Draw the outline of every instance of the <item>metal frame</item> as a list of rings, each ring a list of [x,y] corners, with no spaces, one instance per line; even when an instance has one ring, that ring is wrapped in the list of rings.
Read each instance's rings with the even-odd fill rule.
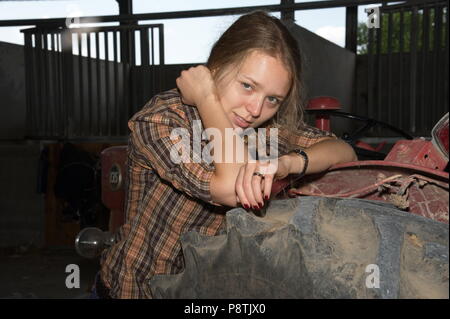
[[[361,0],[357,1],[353,0],[332,0],[328,1],[315,1],[299,3],[285,4],[253,6],[200,10],[150,13],[127,15],[93,16],[87,17],[80,17],[80,23],[93,23],[116,22],[132,22],[144,20],[176,19],[183,18],[194,18],[244,14],[252,11],[261,10],[269,12],[281,12],[302,10],[323,9],[341,7],[350,7],[362,5],[397,2],[393,0]],[[41,24],[59,25],[61,26],[65,24],[67,18],[53,18],[49,19],[38,19],[4,20],[0,22],[0,27],[5,26],[23,26]],[[432,0],[421,0],[427,2]]]

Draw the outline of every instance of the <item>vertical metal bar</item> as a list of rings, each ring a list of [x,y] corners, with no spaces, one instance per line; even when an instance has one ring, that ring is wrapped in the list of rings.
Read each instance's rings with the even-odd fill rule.
[[[36,109],[37,119],[36,133],[38,136],[42,135],[42,128],[43,124],[42,118],[43,108],[42,85],[43,85],[42,76],[42,34],[39,28],[35,34],[35,45],[36,61],[35,66],[36,64],[37,86],[37,90],[36,88],[38,105]]]
[[[133,97],[133,90],[135,83],[134,79],[132,75],[132,69],[136,67],[136,46],[135,25],[131,25],[127,27],[127,31],[130,41],[129,45],[130,49],[130,53],[131,57],[129,62],[124,65],[124,74],[125,100],[124,107],[122,110],[119,123],[120,123],[120,134],[121,136],[125,135],[126,129],[126,120],[132,115],[131,113]]]
[[[158,91],[156,79],[156,67],[155,62],[156,64],[155,53],[155,30],[159,30],[157,31],[161,33],[161,29],[159,28],[152,27],[151,36],[151,66],[152,64],[151,73],[151,82],[152,94],[153,96],[154,92]],[[160,56],[159,61],[161,61],[161,57]],[[158,34],[159,37],[159,33]]]
[[[428,126],[430,125],[431,118],[433,118],[432,109],[438,107],[437,102],[436,95],[436,91],[438,72],[438,64],[437,57],[438,59],[437,48],[437,9],[436,5],[433,9],[433,15],[432,30],[430,35],[432,35],[431,48],[430,56],[431,60],[430,67],[430,93],[431,93],[429,101],[428,109],[429,109],[428,113],[428,117],[425,122],[425,125]]]
[[[82,44],[82,33],[78,32],[77,33],[78,49],[79,57],[78,55],[79,69],[79,101],[80,99],[79,106],[80,106],[79,113],[79,120],[78,122],[74,120],[75,126],[78,127],[78,132],[74,127],[74,131],[78,136],[82,136],[84,132],[84,103],[83,72],[83,67]]]
[[[44,61],[44,77],[45,85],[44,83],[45,103],[45,107],[46,111],[44,116],[45,120],[45,135],[50,138],[50,133],[51,121],[50,119],[51,109],[50,88],[50,71],[51,65],[49,59],[49,54],[48,31],[44,29],[43,39],[44,47],[43,51]]]
[[[126,56],[127,59],[121,61],[121,74],[122,84],[121,82],[122,92],[120,103],[116,111],[116,116],[115,120],[116,128],[116,135],[120,137],[121,131],[121,124],[120,126],[123,111],[126,107],[127,99],[127,80],[125,76],[126,72],[126,67],[130,60],[130,53],[129,49],[130,45],[130,39],[128,36],[128,30],[121,30],[120,35],[121,39],[123,38],[127,40],[125,48],[127,52]]]
[[[138,100],[137,98],[138,103],[135,106],[134,112],[136,112],[139,106],[144,103],[144,85],[145,81],[143,76],[145,71],[149,69],[149,41],[148,43],[149,36],[148,27],[140,30],[141,32],[140,37],[141,61],[141,66],[139,70],[139,78],[140,80],[138,84]]]
[[[87,41],[87,77],[88,105],[88,110],[87,114],[88,118],[88,127],[87,136],[88,136],[92,135],[93,131],[92,126],[93,122],[93,118],[94,110],[93,112],[92,93],[92,64],[91,43],[91,33],[87,31],[86,35]]]
[[[427,107],[428,87],[428,82],[429,74],[427,65],[429,48],[429,21],[430,11],[428,7],[425,7],[423,11],[422,20],[422,65],[421,72],[422,70],[421,83],[421,93],[420,114],[418,120],[421,129],[426,129],[425,117],[428,117]]]
[[[118,117],[118,110],[119,104],[118,106],[119,100],[119,94],[118,90],[119,86],[118,81],[118,52],[117,43],[118,45],[117,37],[120,33],[116,31],[113,32],[114,36],[114,85],[115,99],[114,108],[113,123],[117,123],[114,119]],[[116,135],[117,135],[117,126],[114,130]]]
[[[29,56],[31,68],[29,69],[30,73],[30,94],[31,102],[30,107],[31,107],[29,115],[30,119],[30,123],[29,132],[30,136],[35,136],[36,132],[36,121],[37,123],[36,115],[36,111],[38,103],[37,92],[36,88],[37,84],[36,77],[36,70],[37,66],[36,61],[36,37],[35,33],[30,33],[30,49]]]
[[[435,34],[434,38],[435,60],[435,67],[434,92],[435,102],[431,110],[431,114],[430,120],[428,124],[430,131],[433,126],[439,119],[443,114],[439,114],[442,108],[441,99],[442,90],[441,89],[441,84],[443,83],[442,74],[441,54],[442,46],[442,7],[436,4],[435,11]]]
[[[61,33],[56,33],[56,39],[57,61],[56,73],[57,85],[57,111],[56,115],[57,121],[57,126],[58,138],[62,138],[64,135],[63,129],[64,125],[63,114],[63,103],[62,99],[64,87],[63,89],[63,81],[61,76],[62,70],[62,53],[60,45]],[[73,74],[70,75],[73,76]]]
[[[124,29],[120,29],[116,32],[120,33],[120,45],[121,63],[125,63],[130,61],[130,37],[129,39],[128,34]],[[124,28],[127,24],[128,23],[121,23],[121,27],[124,26]]]
[[[151,34],[151,40],[150,38],[151,43],[150,48],[151,46],[151,61],[150,59],[151,65],[154,65],[155,63],[155,56],[154,39],[154,29],[152,26],[151,31],[152,29]]]
[[[432,117],[431,110],[432,108],[436,107],[436,99],[435,94],[436,80],[438,69],[437,71],[436,50],[435,42],[436,34],[436,7],[432,7],[430,11],[431,29],[429,33],[431,39],[429,40],[430,50],[428,56],[429,57],[428,62],[429,62],[428,67],[429,81],[428,86],[429,92],[429,96],[427,110],[428,110],[427,114],[427,118],[423,120],[425,127],[428,127]]]
[[[417,44],[418,40],[417,31],[417,24],[418,10],[417,6],[412,7],[411,26],[410,49],[411,58],[410,67],[411,72],[410,75],[410,99],[411,97],[410,106],[410,132],[416,133],[417,130],[416,125],[417,103],[416,97],[417,67]]]
[[[403,118],[404,118],[403,113],[404,108],[403,101],[403,85],[404,81],[403,76],[404,52],[404,34],[405,30],[404,25],[404,8],[402,7],[400,11],[400,17],[399,40],[399,95],[399,100],[396,114],[398,119],[400,128],[405,129]]]
[[[148,66],[149,64],[149,41],[148,43],[149,35],[148,28],[145,28],[140,30],[140,39],[141,59],[141,65],[144,66]]]
[[[345,48],[353,53],[357,54],[357,37],[358,31],[357,33],[358,25],[358,6],[346,7],[346,29]],[[350,108],[351,112],[355,112],[355,108],[357,97],[356,93],[359,85],[358,81],[354,80],[354,82],[351,88],[351,95]],[[356,67],[353,71],[353,78],[356,79],[357,74]]]
[[[58,132],[57,125],[58,127],[57,114],[58,105],[57,100],[57,75],[56,70],[57,60],[57,56],[55,40],[55,33],[50,33],[51,39],[51,46],[52,50],[50,51],[52,68],[51,76],[52,80],[51,79],[52,93],[51,95],[53,98],[52,102],[53,106],[53,111],[51,115],[52,117],[52,136],[55,137],[59,134],[56,133]]]
[[[387,66],[388,73],[387,88],[387,99],[388,97],[387,106],[387,111],[382,113],[387,114],[387,123],[393,124],[392,107],[392,82],[393,84],[392,77],[392,51],[393,29],[393,15],[391,11],[388,14],[388,36],[387,53],[388,57]]]
[[[377,93],[376,114],[375,118],[380,119],[382,112],[383,105],[382,100],[382,83],[383,85],[382,76],[383,75],[382,68],[383,64],[382,57],[383,49],[382,51],[383,21],[383,13],[380,7],[380,15],[379,20],[380,24],[380,28],[377,29],[377,43],[376,50],[377,72]]]
[[[445,29],[445,40],[444,44],[445,48],[444,55],[444,84],[443,82],[444,90],[443,94],[444,102],[443,104],[444,110],[448,110],[449,106],[449,52],[449,10],[448,3],[447,1],[447,6],[445,7],[446,11],[445,26],[444,31]]]
[[[368,61],[368,74],[367,72],[368,79],[367,84],[368,82],[368,109],[365,115],[371,118],[374,118],[374,55],[373,57],[374,51],[374,47],[373,43],[374,39],[374,29],[369,27],[368,32],[368,46],[367,50],[368,54],[367,53]]]
[[[101,63],[99,45],[99,37],[100,33],[99,32],[95,32],[95,37],[96,59],[96,67],[97,73],[96,77],[97,91],[97,96],[95,104],[97,109],[96,134],[101,137],[101,111],[102,107],[101,88],[101,71],[100,67]]]
[[[63,124],[64,134],[64,138],[69,138],[73,135],[75,130],[74,126],[75,92],[75,81],[76,81],[74,73],[75,69],[75,59],[73,53],[73,33],[67,29],[63,29],[61,36],[62,67],[60,75],[63,83],[63,90],[62,97],[63,103],[62,116],[64,120]]]
[[[71,135],[72,127],[70,124],[69,118],[75,105],[74,101],[75,95],[74,91],[75,87],[75,77],[74,73],[75,69],[75,64],[72,45],[73,43],[73,36],[69,29],[63,29],[60,36],[61,42],[61,47],[60,70],[59,75],[62,83],[61,84],[62,88],[61,99],[62,135],[63,138],[67,138]]]
[[[159,52],[160,56],[159,61],[160,61],[160,65],[164,65],[165,63],[165,56],[164,51],[165,53],[164,40],[164,25],[161,24],[159,27]]]
[[[24,32],[24,40],[25,62],[25,74],[26,96],[26,119],[25,117],[26,125],[26,135],[27,137],[31,136],[33,132],[31,128],[32,128],[32,121],[33,99],[34,101],[33,92],[33,86],[32,71],[33,65],[32,60],[32,47],[31,32]]]
[[[133,35],[132,40],[133,40],[131,44],[133,48],[133,55],[135,63],[129,65],[128,80],[129,78],[128,93],[128,109],[126,114],[127,118],[131,117],[137,97],[137,86],[139,85],[139,81],[135,81],[138,75],[140,66],[137,65],[138,60],[136,56],[138,52],[140,53],[136,47],[138,43],[139,36],[135,35],[137,31],[134,26],[131,31]],[[121,126],[124,127],[125,121],[122,121]],[[123,135],[124,130],[121,134]]]
[[[356,6],[346,7],[346,31],[345,44],[345,48],[350,51],[356,53],[357,49],[357,37],[358,15],[358,7]]]
[[[285,10],[281,11],[281,20],[288,21],[295,21],[295,11],[291,9],[289,10]],[[280,3],[282,5],[286,5],[293,4],[296,2],[293,0],[281,0]]]
[[[137,93],[137,87],[139,84],[137,80],[137,73],[140,68],[137,64],[137,49],[138,41],[140,47],[140,36],[141,36],[140,32],[138,37],[136,33],[141,31],[137,25],[132,25],[134,26],[130,26],[130,30],[132,42],[131,43],[132,51],[132,55],[133,59],[131,64],[129,64],[128,68],[127,76],[129,80],[128,83],[128,105],[127,114],[125,119],[129,118],[133,115],[136,102],[138,96]],[[123,120],[121,125],[122,129],[122,135],[125,135],[126,129],[126,121]],[[142,66],[142,57],[140,57],[140,63]],[[139,52],[140,55],[140,49]]]
[[[128,28],[127,26],[126,32],[130,42],[129,44],[130,50],[130,56],[129,63],[132,67],[133,66],[136,64],[136,48],[135,44],[136,44],[135,38],[135,34],[134,30],[135,30],[133,26],[129,26]]]
[[[43,48],[42,50],[44,63],[43,64],[43,78],[42,78],[44,85],[44,102],[42,108],[44,119],[44,135],[48,137],[49,135],[49,125],[50,127],[49,119],[51,111],[50,109],[49,88],[49,72],[48,53],[49,55],[48,46],[48,40],[47,36],[48,34],[45,30],[43,33]]]
[[[39,136],[39,130],[41,125],[40,122],[41,95],[40,79],[41,64],[39,52],[40,48],[40,38],[37,30],[33,35],[34,39],[34,44],[32,58],[32,62],[34,66],[33,71],[33,84],[34,96],[35,100],[33,112],[33,121],[34,125],[33,130],[34,137]]]
[[[110,127],[109,122],[110,124],[110,95],[109,97],[110,91],[109,89],[110,85],[110,76],[109,48],[109,32],[105,31],[104,34],[105,57],[105,104],[106,130],[106,134],[111,135]]]
[[[130,110],[131,100],[130,88],[134,85],[132,77],[130,76],[131,72],[131,68],[135,66],[135,42],[134,27],[130,24],[123,32],[126,36],[128,40],[129,60],[122,63],[123,70],[122,77],[124,94],[123,95],[123,102],[121,106],[119,115],[117,119],[118,121],[119,135],[124,134],[125,130],[124,123],[124,119],[129,117]]]

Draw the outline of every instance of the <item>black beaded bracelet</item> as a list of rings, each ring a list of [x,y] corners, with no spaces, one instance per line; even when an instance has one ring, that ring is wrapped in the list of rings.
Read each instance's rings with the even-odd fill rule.
[[[303,157],[304,161],[304,165],[302,170],[299,174],[300,176],[298,177],[302,177],[305,175],[308,165],[309,161],[308,156],[306,152],[300,149],[295,149],[290,152],[292,152],[302,157]]]

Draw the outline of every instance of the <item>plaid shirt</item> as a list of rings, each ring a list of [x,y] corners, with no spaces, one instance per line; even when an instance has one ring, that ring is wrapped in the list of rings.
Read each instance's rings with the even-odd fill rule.
[[[210,236],[216,235],[225,229],[225,213],[230,207],[218,205],[212,201],[210,191],[210,181],[214,171],[214,164],[203,161],[194,161],[176,164],[170,159],[170,151],[177,140],[171,140],[170,136],[173,128],[184,128],[193,136],[193,120],[201,120],[198,111],[195,107],[182,104],[178,91],[174,89],[155,96],[143,108],[131,118],[128,124],[131,131],[128,148],[128,168],[126,202],[126,223],[117,231],[115,244],[103,252],[101,260],[101,279],[110,289],[110,295],[114,298],[151,298],[149,282],[155,274],[175,274],[184,270],[184,261],[179,237],[182,233],[193,231]],[[289,143],[305,148],[315,143],[319,138],[333,135],[311,127],[305,127],[301,135],[291,134],[286,130],[279,128],[279,156],[285,154],[292,148]],[[209,141],[201,141],[202,150]]]

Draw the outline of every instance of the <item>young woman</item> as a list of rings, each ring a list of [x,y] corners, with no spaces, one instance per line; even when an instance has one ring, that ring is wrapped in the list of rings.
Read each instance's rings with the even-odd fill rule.
[[[97,292],[101,297],[124,298],[152,298],[150,279],[157,274],[174,274],[183,271],[184,261],[179,238],[184,232],[193,231],[212,236],[221,232],[225,225],[225,212],[234,207],[260,209],[270,197],[273,180],[283,178],[289,174],[307,174],[320,172],[335,164],[357,159],[352,148],[331,134],[308,126],[302,120],[301,56],[296,42],[280,21],[262,12],[255,12],[241,17],[224,33],[213,47],[206,66],[198,66],[182,72],[177,81],[177,88],[157,95],[129,120],[128,177],[126,208],[126,222],[117,234],[115,245],[102,254],[100,275],[97,281]],[[174,129],[195,134],[194,124],[200,122],[203,129],[214,129],[225,137],[227,129],[247,130],[253,128],[277,128],[278,156],[276,163],[250,159],[248,146],[243,139],[237,138],[235,143],[221,143],[213,150],[214,160],[210,162],[202,160],[197,152],[189,152],[190,161],[173,161],[173,153],[181,139],[174,137]],[[233,160],[227,162],[223,156],[227,151],[235,154]],[[205,147],[209,140],[201,140],[201,146]],[[242,155],[244,160],[238,161],[238,155]]]

